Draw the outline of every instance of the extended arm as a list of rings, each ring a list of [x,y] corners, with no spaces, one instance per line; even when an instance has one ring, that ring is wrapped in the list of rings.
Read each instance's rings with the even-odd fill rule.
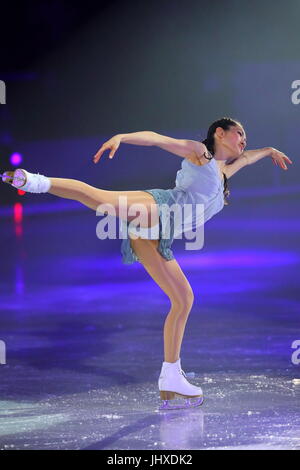
[[[125,134],[119,134],[111,138],[109,141],[105,142],[94,157],[94,162],[97,163],[105,150],[110,149],[110,157],[112,158],[121,143],[126,143],[135,145],[150,146],[156,146],[162,148],[162,149],[179,156],[190,160],[197,165],[202,165],[210,161],[204,157],[204,153],[208,153],[206,146],[200,142],[184,139],[177,139],[161,135],[155,132],[149,131],[140,131],[142,132],[137,132]]]
[[[242,168],[248,165],[253,164],[265,157],[270,156],[274,164],[279,166],[287,171],[286,161],[291,164],[292,162],[285,154],[271,147],[266,147],[260,149],[243,151],[243,154],[231,163],[230,162],[225,165],[224,171],[228,179],[229,178],[238,171]]]

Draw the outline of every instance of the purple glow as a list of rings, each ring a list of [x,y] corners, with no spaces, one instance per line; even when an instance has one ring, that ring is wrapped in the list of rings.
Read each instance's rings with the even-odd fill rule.
[[[24,282],[24,275],[22,267],[20,264],[17,264],[15,270],[15,293],[19,295],[23,294],[25,285]]]
[[[10,161],[12,165],[16,166],[20,164],[22,162],[23,158],[21,154],[17,153],[13,153],[10,158]]]
[[[181,259],[182,264],[190,267],[194,266],[198,268],[205,267],[205,268],[210,267],[214,268],[217,266],[231,267],[255,267],[253,268],[268,266],[280,266],[300,263],[299,262],[299,255],[294,252],[285,252],[276,250],[272,251],[249,251],[251,250],[243,251],[234,250],[225,252],[226,251],[211,253],[202,253],[190,255],[184,255]]]

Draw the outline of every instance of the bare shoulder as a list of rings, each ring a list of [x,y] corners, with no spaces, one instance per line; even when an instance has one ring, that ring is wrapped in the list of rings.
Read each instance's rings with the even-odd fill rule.
[[[184,158],[186,158],[198,165],[203,165],[208,161],[202,156],[207,150],[206,146],[200,142],[188,139],[178,139],[158,134],[155,133],[154,145],[156,145],[164,150]]]
[[[186,156],[186,157],[194,163],[201,166],[206,165],[211,160],[209,159],[213,157],[206,147],[202,142],[191,140],[190,142],[191,146],[191,150],[190,154]]]
[[[247,166],[248,163],[246,158],[245,158],[241,155],[240,157],[229,163],[227,163],[224,165],[222,170],[225,174],[227,178],[229,178],[239,171],[241,169],[246,166]]]
[[[196,165],[197,166],[201,166],[205,165],[210,161],[208,157],[211,155],[206,146],[202,143],[198,141],[190,140],[185,140],[185,151],[183,156],[192,163]]]

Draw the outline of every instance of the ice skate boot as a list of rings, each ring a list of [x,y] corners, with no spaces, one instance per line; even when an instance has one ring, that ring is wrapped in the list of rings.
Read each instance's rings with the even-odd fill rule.
[[[190,408],[202,405],[204,399],[202,389],[191,384],[187,380],[184,373],[181,368],[180,358],[174,363],[163,362],[160,376],[158,382],[160,397],[163,402],[159,409],[161,410],[172,409]],[[168,402],[176,398],[176,397],[181,398],[186,400],[181,404],[176,404],[172,405]]]
[[[51,182],[49,178],[43,175],[30,173],[23,169],[17,169],[13,171],[7,171],[1,176],[3,182],[10,184],[14,187],[22,190],[26,192],[37,193],[43,193],[48,192],[51,186]]]

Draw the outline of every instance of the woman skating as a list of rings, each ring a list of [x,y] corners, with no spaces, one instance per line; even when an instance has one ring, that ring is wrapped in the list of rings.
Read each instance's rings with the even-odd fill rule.
[[[265,157],[270,156],[275,164],[287,170],[286,163],[293,163],[286,155],[271,147],[245,151],[246,137],[243,127],[239,122],[230,118],[222,118],[212,124],[209,128],[206,139],[202,142],[175,139],[148,131],[116,135],[103,144],[94,157],[94,162],[97,163],[105,151],[110,150],[109,155],[112,159],[121,142],[136,145],[157,146],[183,158],[182,167],[177,173],[176,184],[173,189],[153,189],[138,191],[107,191],[93,187],[83,182],[71,179],[55,178],[30,173],[22,169],[4,172],[1,180],[25,191],[36,193],[48,192],[53,195],[78,201],[95,211],[101,205],[105,204],[113,209],[111,214],[121,218],[128,237],[122,240],[121,249],[124,263],[128,264],[139,261],[154,280],[166,294],[170,300],[171,306],[164,325],[164,359],[158,384],[164,407],[171,407],[168,401],[176,397],[196,399],[181,406],[197,406],[203,402],[203,394],[201,388],[188,382],[181,368],[180,353],[185,327],[194,299],[192,288],[174,257],[171,247],[174,237],[185,230],[185,218],[177,220],[170,216],[169,221],[169,236],[165,236],[165,227],[162,221],[162,207],[174,204],[180,207],[200,205],[203,209],[202,217],[191,216],[189,228],[196,230],[223,208],[229,193],[227,180],[240,169]],[[142,205],[147,215],[137,231],[132,230],[135,220],[135,216],[130,215],[130,207],[135,204]],[[125,214],[119,202],[125,197],[127,202]]]

